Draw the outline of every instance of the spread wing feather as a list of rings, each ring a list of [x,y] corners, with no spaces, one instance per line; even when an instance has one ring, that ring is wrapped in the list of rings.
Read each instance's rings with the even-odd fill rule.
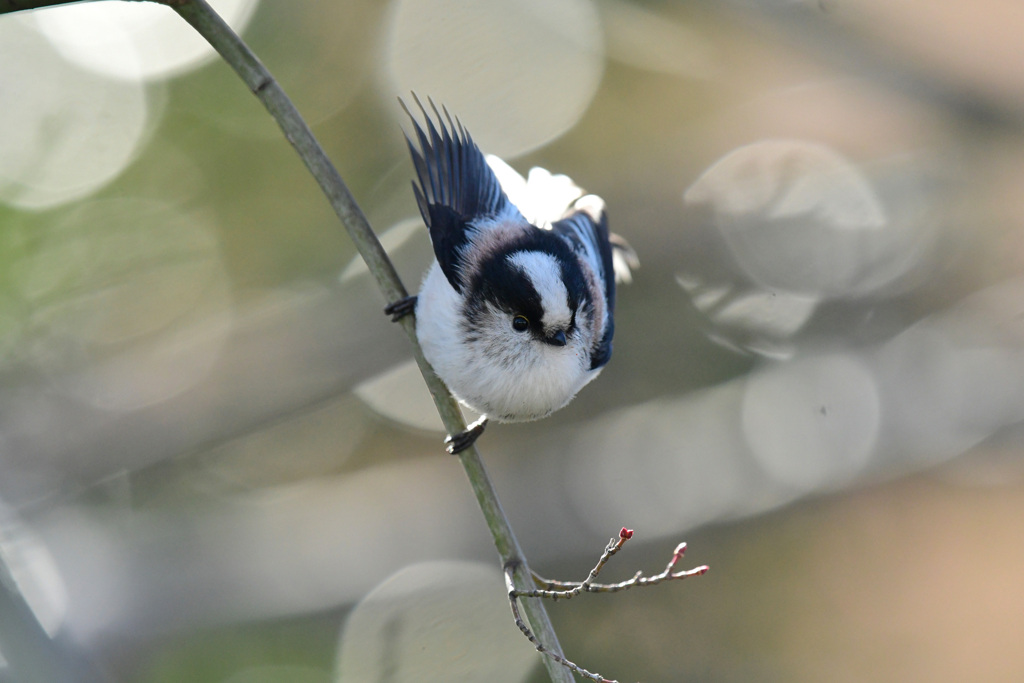
[[[412,183],[420,212],[429,231],[436,257],[446,277],[455,289],[461,292],[463,285],[461,269],[464,263],[464,250],[481,224],[512,209],[495,175],[466,129],[445,110],[443,115],[431,101],[432,116],[414,94],[414,98],[425,119],[425,130],[401,100],[402,106],[411,119],[418,148],[407,135],[406,139],[412,157],[418,181]]]

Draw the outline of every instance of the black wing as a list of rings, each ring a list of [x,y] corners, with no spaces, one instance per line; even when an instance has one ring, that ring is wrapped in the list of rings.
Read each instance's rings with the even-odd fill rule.
[[[444,110],[444,118],[431,101],[430,105],[436,118],[436,125],[418,98],[413,96],[425,118],[426,132],[420,125],[401,99],[399,101],[412,121],[419,148],[406,136],[418,179],[413,186],[420,212],[429,231],[436,258],[450,284],[460,293],[464,284],[461,276],[464,249],[471,239],[472,224],[482,219],[495,217],[511,206],[496,177],[467,131]]]
[[[588,203],[580,205],[576,211],[567,217],[551,224],[551,230],[568,242],[574,251],[589,264],[603,284],[607,312],[604,331],[596,349],[591,354],[591,369],[597,369],[606,364],[611,357],[614,328],[613,314],[615,303],[615,277],[613,265],[612,247],[609,238],[606,213],[601,202],[591,195],[583,200],[593,200]]]

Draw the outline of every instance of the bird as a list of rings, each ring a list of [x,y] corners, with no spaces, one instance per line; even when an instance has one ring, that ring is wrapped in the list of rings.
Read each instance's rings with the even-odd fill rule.
[[[416,337],[429,364],[455,397],[482,417],[461,433],[448,436],[445,449],[454,454],[471,447],[491,419],[502,423],[542,419],[569,403],[581,388],[596,378],[612,355],[616,279],[627,281],[638,264],[635,253],[623,239],[609,232],[604,200],[586,193],[565,175],[555,175],[542,168],[533,168],[525,179],[497,156],[485,156],[460,121],[428,99],[433,118],[416,95],[412,95],[425,121],[422,126],[400,97],[400,104],[412,122],[416,143],[405,134],[417,178],[412,183],[417,206],[429,233],[435,258],[425,275],[418,294],[391,303],[384,309],[395,321],[414,313]]]

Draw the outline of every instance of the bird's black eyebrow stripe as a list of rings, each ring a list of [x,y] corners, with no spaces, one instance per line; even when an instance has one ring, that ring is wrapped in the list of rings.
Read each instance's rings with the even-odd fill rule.
[[[530,251],[544,253],[552,256],[560,268],[562,279],[566,287],[569,299],[568,304],[571,311],[575,311],[583,304],[591,303],[591,295],[578,256],[563,238],[549,231],[537,229],[529,231],[502,251],[508,254],[520,251]]]
[[[543,316],[543,308],[540,296],[529,277],[510,261],[507,253],[493,255],[481,263],[478,276],[471,281],[469,300],[486,301],[511,314],[524,314],[533,326],[539,324]]]
[[[559,264],[562,278],[568,294],[568,305],[574,316],[581,305],[592,303],[589,290],[577,256],[565,241],[553,234],[538,230],[533,230],[512,241],[480,263],[476,273],[469,283],[469,300],[488,301],[510,313],[522,313],[534,324],[540,321],[544,313],[540,297],[529,277],[510,261],[511,255],[521,252],[531,252],[548,254]],[[467,313],[472,317],[472,311],[467,309]]]

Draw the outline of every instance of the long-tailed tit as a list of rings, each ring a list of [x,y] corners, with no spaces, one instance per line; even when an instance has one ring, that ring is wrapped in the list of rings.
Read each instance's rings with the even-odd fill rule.
[[[418,295],[394,303],[385,310],[396,320],[415,310],[417,336],[425,357],[456,398],[484,416],[466,431],[447,438],[448,450],[454,453],[469,447],[482,432],[488,418],[503,422],[537,420],[566,405],[582,387],[594,379],[611,357],[616,276],[626,280],[636,257],[623,240],[609,234],[603,200],[594,195],[586,195],[567,177],[534,167],[525,180],[498,157],[483,155],[466,130],[445,111],[445,119],[434,106],[435,123],[417,99],[426,120],[426,131],[406,109],[412,119],[419,150],[407,137],[418,180],[413,187],[419,209],[428,228],[436,259],[426,274]]]

